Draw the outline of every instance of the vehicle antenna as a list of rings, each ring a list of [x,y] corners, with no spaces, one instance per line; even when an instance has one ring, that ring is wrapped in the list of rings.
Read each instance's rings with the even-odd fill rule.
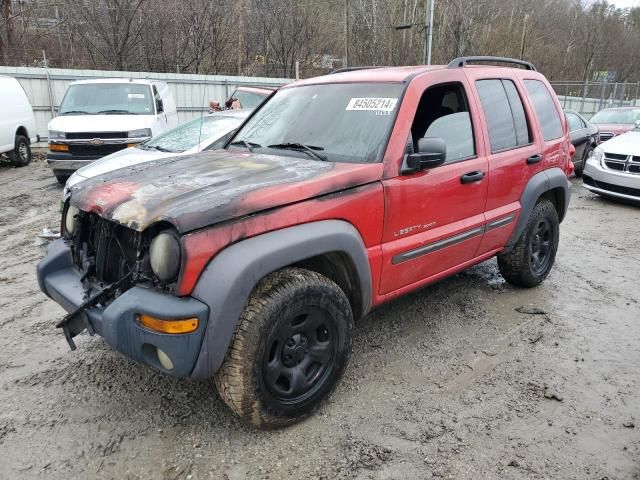
[[[202,98],[201,116],[200,121],[199,129],[198,146],[198,152],[201,152],[200,148],[202,133],[204,111],[206,103],[207,91],[207,82],[208,68],[204,75],[204,84]]]

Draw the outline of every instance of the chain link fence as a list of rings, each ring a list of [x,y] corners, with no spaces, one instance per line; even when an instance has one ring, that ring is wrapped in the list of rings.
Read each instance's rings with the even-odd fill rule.
[[[611,107],[640,106],[640,82],[586,82],[564,81],[555,81],[551,83],[564,109],[576,110],[587,118],[589,118],[602,109]]]

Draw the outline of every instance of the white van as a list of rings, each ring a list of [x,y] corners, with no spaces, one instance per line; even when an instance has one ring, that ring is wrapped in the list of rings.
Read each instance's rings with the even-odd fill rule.
[[[98,159],[115,152],[140,143],[174,128],[177,124],[177,112],[175,100],[166,82],[153,80],[119,79],[79,80],[70,84],[60,105],[58,115],[49,122],[48,129],[49,149],[47,161],[59,183],[63,184],[74,171]]]
[[[33,109],[25,92],[19,82],[13,77],[0,76],[0,154],[6,154],[15,166],[26,166],[31,160],[31,153],[30,144],[38,141],[36,125]]]

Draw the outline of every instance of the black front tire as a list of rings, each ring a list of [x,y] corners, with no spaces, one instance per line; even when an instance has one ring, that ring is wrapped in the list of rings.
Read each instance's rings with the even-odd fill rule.
[[[17,167],[22,167],[28,165],[31,161],[32,156],[31,155],[30,142],[28,138],[22,135],[17,135],[15,139],[15,149],[7,154],[12,164]]]
[[[584,169],[586,165],[587,160],[591,155],[594,149],[593,145],[586,148],[586,149],[581,162],[578,167],[577,165],[575,168],[575,174],[578,178],[582,177]]]
[[[347,297],[337,284],[316,272],[298,268],[285,268],[262,279],[251,295],[236,328],[234,337],[221,367],[215,376],[215,383],[220,396],[231,409],[249,423],[260,428],[278,428],[295,423],[312,413],[333,390],[346,368],[352,347],[353,314]]]
[[[71,176],[68,174],[55,172],[54,170],[54,175],[56,178],[56,179],[59,184],[64,186],[69,178]]]
[[[503,277],[511,284],[523,287],[533,287],[539,285],[548,275],[554,263],[559,241],[559,221],[558,214],[553,203],[545,199],[538,201],[532,212],[525,228],[516,244],[510,252],[498,255],[498,266]]]

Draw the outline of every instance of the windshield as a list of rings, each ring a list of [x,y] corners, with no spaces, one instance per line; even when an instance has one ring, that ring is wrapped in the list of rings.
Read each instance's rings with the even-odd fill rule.
[[[627,110],[602,110],[593,116],[590,121],[597,124],[635,124],[636,121],[640,120],[640,110],[634,110],[631,109]]]
[[[59,115],[69,114],[145,114],[149,115],[154,113],[151,90],[148,85],[129,83],[92,83],[71,85],[68,89],[60,106]]]
[[[286,88],[279,91],[249,120],[233,139],[232,144],[238,148],[250,148],[261,152],[280,153],[286,149],[298,156],[340,162],[364,163],[381,161],[388,134],[393,124],[403,85],[392,83],[353,83],[349,84],[325,84]],[[313,155],[309,148],[322,155]]]
[[[154,148],[174,152],[182,152],[192,148],[203,142],[212,143],[220,138],[239,125],[244,119],[229,116],[215,115],[207,115],[188,122],[170,131],[151,139],[143,144],[143,148]]]

